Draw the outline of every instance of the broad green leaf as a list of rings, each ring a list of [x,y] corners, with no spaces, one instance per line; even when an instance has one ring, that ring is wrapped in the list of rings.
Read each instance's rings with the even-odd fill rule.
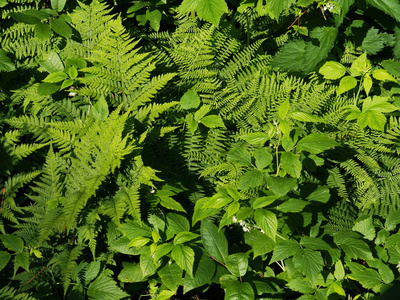
[[[142,248],[145,249],[140,256],[140,266],[142,273],[143,277],[147,277],[152,275],[156,273],[157,270],[160,265],[160,261],[155,261],[150,253],[150,247],[146,246],[148,247]]]
[[[233,216],[240,208],[240,203],[237,201],[232,202],[230,205],[229,205],[227,210],[228,216],[229,217]]]
[[[320,43],[308,42],[305,50],[304,71],[308,72],[313,71],[322,60],[326,59],[329,53],[335,44],[338,32],[337,28],[324,26],[325,27],[317,27],[313,29],[310,33],[310,38],[318,41]]]
[[[365,91],[367,96],[368,96],[370,91],[372,87],[372,81],[371,77],[367,74],[364,78],[363,85]]]
[[[162,282],[167,288],[171,290],[176,291],[179,286],[181,285],[183,272],[182,268],[175,263],[167,263],[166,265],[157,272]]]
[[[311,201],[315,201],[319,202],[326,203],[329,201],[331,195],[328,187],[326,186],[318,186],[316,190],[315,190],[310,194],[308,195],[306,199]]]
[[[249,151],[244,147],[237,147],[239,148],[234,148],[227,153],[227,161],[230,162],[237,162],[244,165],[248,165],[250,166],[252,162],[251,159],[251,155]]]
[[[200,98],[197,93],[197,92],[191,89],[190,89],[181,97],[180,102],[180,103],[183,109],[188,110],[188,109],[197,108],[200,104]]]
[[[66,68],[71,66],[75,66],[78,69],[82,69],[87,67],[87,63],[84,59],[80,58],[67,58],[65,62]]]
[[[270,0],[266,2],[267,10],[267,11],[271,18],[278,20],[280,16],[283,11],[289,9],[291,5],[296,1],[294,0]]]
[[[324,261],[320,252],[312,250],[305,249],[302,253],[299,253],[293,256],[293,262],[296,268],[301,272],[308,278],[313,282],[316,278],[318,274],[322,271],[324,265]]]
[[[157,261],[163,257],[171,252],[173,248],[173,245],[169,243],[165,243],[157,246],[156,250],[154,251],[153,256],[154,260]]]
[[[263,182],[263,174],[258,170],[250,170],[243,174],[240,178],[238,184],[238,189],[241,190],[259,187]]]
[[[255,132],[253,133],[245,134],[238,137],[244,140],[250,144],[263,144],[268,140],[270,139],[270,136],[262,132]]]
[[[196,123],[202,119],[210,110],[210,106],[208,105],[203,105],[195,112],[194,117],[194,121],[195,119]]]
[[[174,241],[174,245],[181,244],[190,241],[199,237],[199,235],[191,232],[179,232],[175,237],[173,243]]]
[[[333,282],[332,282],[328,288],[327,294],[328,293],[329,295],[333,294],[337,294],[343,297],[346,297],[346,291],[343,289],[342,284],[341,282],[335,281]]]
[[[0,234],[0,238],[6,248],[11,251],[18,253],[22,253],[23,251],[24,244],[23,240],[19,237],[15,235],[9,234],[2,234],[1,236]]]
[[[313,154],[317,154],[333,147],[339,145],[336,141],[329,137],[323,134],[313,133],[309,135],[300,140],[297,144],[297,148],[300,150],[307,151]]]
[[[179,214],[173,213],[168,213],[166,216],[168,227],[174,234],[178,234],[180,232],[185,231],[189,231],[190,229],[190,224],[187,218]]]
[[[195,256],[193,249],[188,246],[187,246],[179,244],[178,245],[174,245],[174,247],[171,253],[171,256],[178,265],[180,267],[184,270],[191,276],[193,276],[194,254]]]
[[[366,110],[368,111],[363,111],[359,116],[357,120],[358,125],[362,128],[369,127],[376,130],[384,132],[384,127],[386,123],[386,117],[381,112],[374,110]]]
[[[393,245],[390,247],[388,247],[389,261],[389,263],[396,264],[398,264],[400,261],[400,245]]]
[[[197,223],[199,221],[215,214],[221,211],[221,208],[203,208],[203,205],[208,202],[209,202],[210,198],[206,197],[200,199],[196,201],[194,211],[192,218],[192,223],[193,225]]]
[[[39,40],[44,41],[48,40],[50,38],[52,31],[51,33],[51,28],[45,23],[39,23],[35,25],[35,35]]]
[[[330,62],[326,62],[319,70],[319,73],[323,75],[325,79],[329,79],[334,80],[338,79],[344,76],[346,72],[346,68],[341,64],[337,62],[333,61],[328,61]]]
[[[104,95],[101,95],[99,99],[95,104],[92,111],[93,116],[96,120],[103,121],[106,119],[109,114],[108,104],[106,100],[105,99]],[[49,77],[51,75],[50,73]]]
[[[54,9],[56,11],[61,12],[63,9],[66,3],[66,0],[51,0],[51,5],[53,10]]]
[[[139,249],[144,246],[151,241],[151,239],[146,237],[138,236],[134,238],[133,238],[128,245],[128,247],[134,247]]]
[[[376,234],[374,225],[373,224],[372,216],[365,215],[357,219],[352,229],[354,231],[360,232],[360,233],[364,235],[364,239],[365,238],[372,241],[375,237]]]
[[[11,257],[11,254],[5,251],[0,251],[0,271],[7,265]]]
[[[74,95],[75,97],[76,93],[75,95],[73,91],[74,90],[71,86],[73,85],[75,81],[71,79],[67,79],[63,81],[60,88],[62,90],[66,88],[71,87],[69,91],[71,92],[69,93],[73,93],[69,95]]]
[[[35,16],[25,12],[11,12],[7,14],[15,20],[22,23],[29,24],[33,25],[38,24],[41,22],[40,19]]]
[[[139,255],[139,250],[136,248],[128,247],[129,244],[131,240],[128,237],[124,236],[123,236],[118,239],[110,243],[110,250],[114,251],[118,253],[121,253],[129,255]]]
[[[258,230],[251,230],[250,232],[246,232],[244,236],[245,240],[245,243],[251,246],[253,251],[254,258],[265,254],[270,252],[275,249],[274,248],[276,244],[272,239]]]
[[[377,269],[381,278],[384,283],[388,284],[392,282],[395,278],[393,271],[392,271],[387,262],[383,262],[383,261],[379,259],[376,259],[372,261],[368,261],[368,265],[369,267]]]
[[[262,147],[264,148],[259,148],[254,152],[255,164],[258,170],[261,170],[269,166],[271,163],[273,159],[273,157],[268,148],[266,148]]]
[[[355,60],[353,62],[350,69],[351,76],[355,77],[360,76],[369,72],[371,68],[371,64],[369,60],[367,59],[367,55],[365,51],[362,55],[361,55]]]
[[[400,210],[397,210],[390,212],[386,218],[385,225],[384,225],[386,230],[391,231],[395,229],[400,222]]]
[[[295,178],[299,178],[301,174],[302,166],[299,157],[295,154],[291,152],[284,152],[281,154],[280,161],[281,167],[290,175]]]
[[[310,281],[310,279],[306,278],[298,277],[288,282],[287,285],[291,290],[299,292],[305,294],[314,293],[315,289]],[[315,298],[314,296],[310,295],[304,295],[301,297],[297,299],[300,300],[308,300],[308,298],[304,298],[304,296],[311,296],[310,299],[314,300]]]
[[[311,250],[327,250],[327,251],[331,250],[331,246],[326,242],[320,238],[315,237],[303,236],[300,241],[300,244],[301,246]]]
[[[15,66],[11,59],[7,56],[7,52],[2,49],[0,49],[0,72],[2,71],[9,72],[15,70]]]
[[[374,260],[372,255],[371,250],[367,243],[356,237],[358,235],[353,232],[342,231],[335,234],[334,237],[334,242],[341,247],[346,255],[350,258],[359,259]]]
[[[89,285],[87,292],[88,299],[105,300],[118,300],[130,296],[119,288],[116,282],[111,278],[103,275],[99,277]]]
[[[305,64],[304,65],[306,50],[306,42],[303,40],[296,40],[291,42],[286,43],[281,49],[279,53],[275,56],[271,64],[274,67],[282,68],[282,69],[296,72],[300,72],[304,70]],[[306,70],[308,71],[308,67]]]
[[[134,221],[130,220],[123,224],[124,233],[129,239],[133,239],[136,237],[141,237],[139,236],[147,237],[151,238],[152,231],[148,225],[141,223],[137,220]]]
[[[284,178],[270,176],[266,178],[268,186],[274,194],[275,195],[279,197],[286,195],[290,190],[298,188],[297,187],[297,180],[293,178]]]
[[[230,300],[234,300],[232,299],[239,300],[254,300],[255,298],[255,294],[253,289],[250,283],[248,282],[239,282],[235,283],[232,283],[228,285],[225,291],[225,298],[223,299]]]
[[[59,56],[56,52],[50,52],[46,60],[47,61],[43,61],[39,62],[39,63],[44,70],[50,73],[60,72],[64,70],[64,66]]]
[[[373,27],[372,27],[368,30],[367,34],[363,40],[360,48],[366,51],[368,55],[375,55],[382,50],[387,46],[393,46],[395,42],[395,37],[391,34],[385,33],[387,32],[381,33],[379,33],[379,30]]]
[[[352,89],[357,86],[357,81],[354,77],[350,76],[344,76],[340,81],[339,86],[336,91],[338,96]]]
[[[286,136],[289,136],[291,131],[291,127],[289,121],[287,120],[282,120],[279,124],[279,128],[282,133]]]
[[[287,99],[282,103],[281,104],[278,109],[278,114],[279,116],[282,120],[285,119],[288,112],[290,108],[290,104],[289,99]]]
[[[382,11],[391,16],[398,22],[400,22],[400,4],[398,1],[392,0],[367,0],[368,3]]]
[[[97,277],[98,274],[100,270],[101,265],[100,261],[93,261],[87,266],[85,274],[85,282],[88,283]]]
[[[389,113],[398,110],[398,107],[389,103],[388,102],[389,98],[387,97],[374,96],[373,98],[369,97],[368,97],[364,100],[362,110],[363,108],[363,112],[369,110],[373,110],[378,111],[384,113]]]
[[[396,77],[400,77],[400,61],[386,60],[385,60],[381,62],[381,64],[385,70],[391,74],[392,75]]]
[[[146,12],[146,17],[148,21],[149,19],[149,23],[152,29],[153,29],[157,32],[158,32],[160,28],[160,24],[162,17],[162,15],[160,11],[156,9],[152,11],[148,10]]]
[[[272,262],[283,260],[290,257],[294,255],[299,251],[300,251],[300,246],[296,241],[290,240],[283,240],[283,241],[276,245],[274,249],[270,264],[274,263]]]
[[[381,282],[380,277],[378,272],[372,269],[363,269],[365,270],[357,271],[346,276],[349,278],[358,281],[364,288],[368,289],[372,289],[377,286],[381,284]]]
[[[184,2],[193,2],[193,1],[197,3],[196,6],[195,10],[200,19],[205,20],[211,23],[217,27],[221,18],[224,13],[228,13],[228,7],[225,1],[226,0],[184,0],[181,5],[182,7],[184,4]]]
[[[72,29],[65,21],[58,19],[51,19],[50,22],[50,26],[53,30],[55,32],[61,36],[66,38],[70,38],[72,35]]]
[[[277,231],[278,223],[277,217],[276,217],[275,213],[265,209],[257,209],[254,213],[254,219],[256,223],[264,232],[264,233],[274,241],[275,241]]]
[[[344,279],[345,277],[345,271],[342,263],[341,260],[338,260],[335,264],[335,268],[334,275],[336,279],[340,281]]]
[[[390,81],[397,82],[396,80],[390,73],[383,69],[377,69],[372,72],[372,76],[376,79],[382,81]]]
[[[194,270],[193,277],[185,276],[183,283],[183,288],[184,294],[198,287],[200,287],[210,282],[214,275],[216,270],[216,263],[207,256],[203,256],[198,264]]]
[[[163,196],[159,197],[160,201],[160,205],[161,205],[166,208],[169,209],[177,211],[186,212],[184,208],[183,208],[181,204],[172,198],[167,196]]]
[[[0,0],[0,8],[4,7],[8,4],[7,0]]]
[[[75,66],[70,66],[68,69],[68,74],[71,79],[75,79],[78,75],[78,72]],[[104,97],[103,94],[102,96]]]
[[[236,253],[227,256],[225,264],[227,268],[231,273],[237,277],[241,277],[245,275],[247,271],[248,265],[248,256],[244,253]]]
[[[227,196],[220,193],[217,193],[204,203],[201,207],[202,208],[221,208],[232,202],[234,200],[229,196]]]
[[[61,71],[53,73],[52,73],[48,75],[44,80],[43,78],[43,82],[52,83],[56,83],[68,78],[68,75],[65,73]]]
[[[265,196],[261,197],[257,197],[252,206],[254,210],[255,209],[262,208],[272,203],[277,199],[278,199],[278,196]]]
[[[167,290],[163,290],[156,296],[158,297],[154,299],[157,300],[165,300],[172,299],[170,298],[176,294],[176,292],[174,291]]]
[[[203,245],[208,254],[213,257],[220,262],[224,263],[228,254],[228,243],[226,238],[223,232],[218,230],[218,227],[211,222],[207,220],[202,220],[201,223],[200,231]]]
[[[209,128],[214,128],[221,127],[225,128],[225,125],[222,119],[219,115],[208,115],[204,117],[199,121],[203,124],[203,125]]]
[[[280,206],[275,207],[280,211],[287,213],[288,212],[294,213],[303,211],[304,207],[309,204],[308,202],[303,200],[297,199],[288,199],[290,200],[286,200],[278,205]]]
[[[24,10],[23,13],[26,14],[37,17],[38,19],[43,20],[47,19],[50,15],[47,11],[43,9],[39,10],[35,9],[30,9],[32,10]]]

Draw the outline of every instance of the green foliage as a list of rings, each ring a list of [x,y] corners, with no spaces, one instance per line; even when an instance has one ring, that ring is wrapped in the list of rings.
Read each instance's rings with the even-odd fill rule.
[[[75,2],[56,0],[45,3],[19,1],[1,1],[0,44],[0,155],[2,159],[0,197],[0,299],[121,299],[146,297],[159,300],[180,297],[240,299],[328,299],[385,297],[389,288],[397,286],[400,257],[400,161],[399,157],[400,57],[400,7],[395,0],[346,1],[273,0],[267,1],[134,1],[128,5],[116,0],[111,8],[103,1]]]

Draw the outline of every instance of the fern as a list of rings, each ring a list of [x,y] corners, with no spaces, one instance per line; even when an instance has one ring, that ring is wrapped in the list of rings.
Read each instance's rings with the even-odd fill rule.
[[[63,283],[64,291],[64,295],[66,295],[69,286],[71,281],[71,276],[74,268],[77,264],[76,261],[82,253],[82,246],[78,245],[72,249],[66,249],[60,254],[54,257],[50,262],[50,264],[51,264],[58,267],[61,271],[61,276]]]
[[[71,229],[80,211],[85,207],[87,202],[95,193],[105,179],[111,173],[119,166],[124,156],[130,153],[133,149],[128,140],[128,136],[123,137],[124,123],[128,115],[118,116],[119,109],[113,113],[102,123],[96,122],[91,126],[86,134],[81,138],[81,142],[75,147],[74,152],[75,157],[71,158],[71,173],[67,182],[66,187],[65,201],[63,204],[64,209],[63,212],[66,217],[66,225],[68,230]]]

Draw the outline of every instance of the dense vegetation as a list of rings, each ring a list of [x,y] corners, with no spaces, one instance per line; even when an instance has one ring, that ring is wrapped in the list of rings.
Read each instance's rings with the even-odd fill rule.
[[[400,3],[396,0],[234,0],[132,1],[0,0],[0,234],[0,299],[200,299],[370,299],[397,297],[390,294],[398,292],[400,260],[400,38]]]

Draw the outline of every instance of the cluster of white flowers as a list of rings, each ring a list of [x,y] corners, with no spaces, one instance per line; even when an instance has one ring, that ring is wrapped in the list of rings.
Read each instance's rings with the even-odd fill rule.
[[[323,10],[326,11],[326,10],[331,11],[333,10],[335,6],[334,3],[330,2],[329,2],[323,6]]]
[[[252,229],[257,229],[261,231],[264,235],[265,232],[257,226],[252,225],[242,220],[239,220],[239,222],[235,216],[234,217],[233,215],[232,220],[234,223],[238,223],[242,228],[244,232],[248,232]]]

